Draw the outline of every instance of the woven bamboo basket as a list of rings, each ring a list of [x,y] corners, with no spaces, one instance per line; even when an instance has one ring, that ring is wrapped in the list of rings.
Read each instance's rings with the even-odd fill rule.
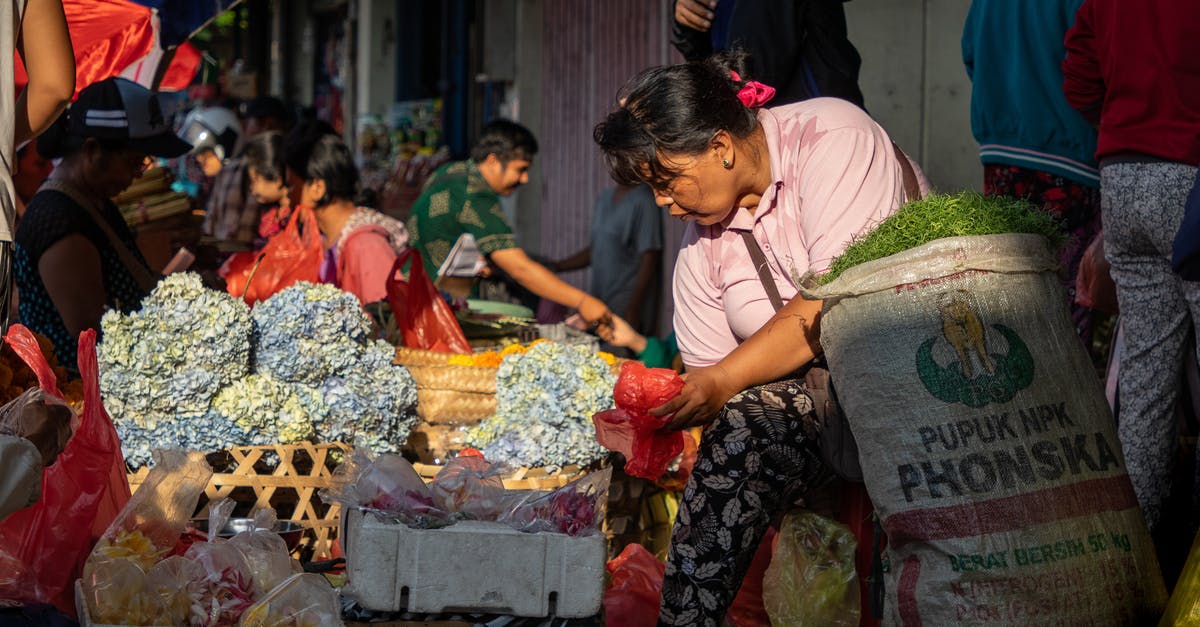
[[[473,366],[461,366],[440,365],[436,366],[406,366],[420,388],[487,394],[495,394],[497,368],[493,368]]]
[[[293,555],[317,560],[330,559],[338,525],[339,505],[335,502],[326,503],[319,497],[319,491],[333,486],[333,471],[342,460],[348,458],[352,447],[342,443],[318,444],[306,442],[292,445],[244,446],[209,454],[208,461],[214,468],[214,473],[205,490],[201,505],[227,496],[239,504],[234,514],[241,516],[260,508],[273,507],[281,519],[298,523],[305,528],[304,537]],[[131,489],[135,490],[146,480],[150,467],[144,467],[128,476]]]
[[[397,347],[394,363],[406,366],[431,366],[446,365],[447,358],[452,354],[448,353],[405,347]]]

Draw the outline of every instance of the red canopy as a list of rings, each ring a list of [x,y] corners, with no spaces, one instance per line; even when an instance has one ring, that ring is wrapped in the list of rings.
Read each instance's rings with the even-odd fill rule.
[[[62,0],[76,62],[76,93],[86,86],[112,76],[120,75],[130,67],[144,60],[152,61],[155,67],[162,51],[157,50],[159,25],[157,16],[150,8],[125,0]],[[200,64],[201,55],[189,42],[178,47],[159,87],[169,91],[183,89],[189,84]],[[16,72],[18,90],[27,83],[27,77],[18,54]],[[153,76],[153,67],[149,71],[130,78],[149,87]]]

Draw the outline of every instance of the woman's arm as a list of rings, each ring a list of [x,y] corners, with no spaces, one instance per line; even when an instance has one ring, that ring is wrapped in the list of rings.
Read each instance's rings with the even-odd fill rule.
[[[798,370],[821,352],[819,341],[819,327],[822,302],[805,300],[797,296],[788,303],[759,330],[716,364],[708,368],[690,369],[684,377],[686,382],[680,395],[651,412],[659,417],[675,413],[669,427],[679,429],[710,423],[729,399],[742,390],[780,379]]]
[[[72,234],[50,246],[42,255],[38,263],[38,270],[50,298],[60,315],[69,334],[75,339],[83,330],[98,328],[107,302],[107,294],[104,286],[99,252],[92,242],[81,234]]]
[[[74,93],[76,77],[74,55],[61,0],[28,0],[16,45],[27,71],[28,84],[17,100],[14,123],[14,142],[17,146],[39,135],[57,118],[70,102]]]

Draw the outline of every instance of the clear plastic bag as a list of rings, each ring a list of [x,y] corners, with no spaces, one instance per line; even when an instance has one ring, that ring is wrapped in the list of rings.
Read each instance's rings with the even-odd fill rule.
[[[325,578],[314,574],[296,574],[275,588],[265,597],[248,609],[239,623],[240,627],[337,627],[343,625],[337,591],[331,587]]]
[[[373,459],[356,450],[350,462],[342,465],[337,471],[333,488],[322,493],[325,498],[342,503],[346,507],[357,507],[383,518],[393,519],[410,527],[422,529],[442,527],[454,523],[454,516],[440,506],[430,489],[408,461],[397,455],[381,455]]]
[[[237,625],[242,615],[256,601],[256,592],[252,577],[252,570],[240,548],[231,543],[202,542],[191,545],[184,558],[196,561],[203,570],[199,602],[194,604],[189,624],[207,627],[230,627]]]
[[[468,519],[494,521],[506,511],[506,494],[502,477],[512,472],[506,464],[493,464],[480,457],[461,455],[448,461],[429,485],[429,489],[442,509]]]
[[[524,493],[510,503],[510,508],[496,519],[524,532],[543,532],[562,533],[572,536],[585,536],[600,532],[600,524],[604,520],[612,471],[611,467],[585,475],[561,488],[545,493]]]
[[[261,529],[238,533],[229,541],[245,555],[255,585],[259,593],[265,594],[298,572],[297,564],[290,556],[285,542],[281,536],[274,532]]]
[[[89,565],[106,559],[125,558],[134,559],[146,572],[175,547],[203,491],[211,478],[212,470],[202,454],[171,450],[159,450],[154,453],[155,463],[146,480],[111,525],[97,544],[88,560]]]
[[[780,626],[857,627],[861,617],[860,593],[855,566],[855,539],[851,531],[843,525],[813,513],[800,511],[789,513],[783,520],[774,554],[763,581],[763,602],[772,624]]]
[[[0,408],[0,435],[8,435],[28,438],[38,447],[43,456],[44,465],[49,466],[54,462],[58,451],[63,450],[72,433],[72,424],[78,422],[78,418],[65,401],[39,388],[31,388]]]

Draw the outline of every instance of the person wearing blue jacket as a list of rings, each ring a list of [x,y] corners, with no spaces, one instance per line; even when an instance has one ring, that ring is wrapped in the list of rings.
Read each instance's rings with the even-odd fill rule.
[[[962,57],[972,83],[971,120],[973,135],[980,145],[980,159],[984,167],[984,194],[1024,197],[1062,220],[1071,238],[1060,257],[1076,330],[1090,348],[1091,341],[1092,311],[1074,303],[1076,275],[1086,246],[1100,233],[1099,171],[1095,159],[1097,132],[1089,122],[1069,104],[1063,92],[1064,77],[1061,65],[1066,55],[1064,39],[1083,0],[973,0],[962,34]]]

